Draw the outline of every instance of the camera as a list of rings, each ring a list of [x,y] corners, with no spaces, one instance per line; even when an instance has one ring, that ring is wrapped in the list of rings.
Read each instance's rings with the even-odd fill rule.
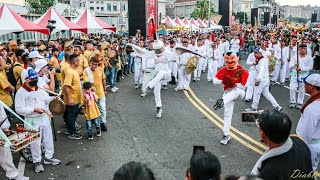
[[[255,122],[259,117],[263,111],[264,110],[259,110],[261,111],[251,111],[247,112],[247,111],[242,112],[242,122]]]
[[[61,73],[61,72],[60,68],[56,68],[52,66],[49,66],[48,68],[51,72],[54,68],[55,69],[56,73]]]

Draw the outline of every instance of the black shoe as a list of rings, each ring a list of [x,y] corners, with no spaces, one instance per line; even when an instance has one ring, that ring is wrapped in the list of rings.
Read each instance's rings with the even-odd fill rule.
[[[223,99],[218,99],[216,102],[215,106],[214,104],[214,109],[216,110],[222,108],[223,104],[224,104]]]
[[[101,123],[101,130],[105,132],[107,131],[107,127],[106,127],[105,123]]]

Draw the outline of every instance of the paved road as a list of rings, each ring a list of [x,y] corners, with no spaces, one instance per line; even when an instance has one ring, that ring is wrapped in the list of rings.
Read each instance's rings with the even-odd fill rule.
[[[168,90],[162,90],[163,116],[160,120],[154,117],[156,110],[152,93],[141,99],[140,91],[133,88],[133,75],[129,75],[124,81],[117,84],[119,91],[114,94],[108,94],[108,125],[109,131],[89,142],[85,132],[83,140],[71,141],[64,134],[65,129],[61,117],[55,118],[58,139],[55,143],[55,157],[62,160],[62,164],[58,166],[44,166],[45,172],[38,174],[34,173],[32,164],[27,164],[25,168],[25,175],[37,180],[53,179],[57,180],[64,179],[91,180],[89,179],[99,180],[112,179],[113,174],[123,163],[135,160],[145,163],[153,170],[157,178],[163,180],[182,180],[188,167],[194,145],[203,145],[208,150],[217,155],[221,162],[223,176],[233,174],[240,175],[249,173],[265,147],[259,140],[257,127],[252,123],[241,123],[241,112],[251,104],[240,100],[236,102],[232,125],[232,138],[229,144],[225,146],[219,144],[222,134],[222,124],[223,110],[214,111],[212,107],[215,101],[222,96],[223,91],[221,86],[214,86],[206,81],[206,74],[203,74],[200,82],[192,82],[190,86],[191,90],[187,92],[174,92],[171,85]],[[293,134],[300,115],[298,110],[289,108],[289,90],[278,85],[272,87],[271,92],[293,121]],[[271,105],[265,98],[261,98],[259,109],[271,109]],[[14,153],[15,162],[18,166],[20,156]],[[85,126],[84,117],[79,117],[79,123]],[[0,169],[0,179],[4,179],[4,172]]]

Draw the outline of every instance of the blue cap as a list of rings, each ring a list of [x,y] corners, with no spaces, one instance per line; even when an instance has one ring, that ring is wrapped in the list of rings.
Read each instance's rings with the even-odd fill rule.
[[[233,50],[230,50],[226,51],[226,53],[237,54],[238,52]]]
[[[28,72],[28,78],[32,80],[33,79],[37,79],[38,77],[38,73],[33,69],[29,69]]]
[[[254,49],[254,52],[261,52],[261,48],[258,47]]]

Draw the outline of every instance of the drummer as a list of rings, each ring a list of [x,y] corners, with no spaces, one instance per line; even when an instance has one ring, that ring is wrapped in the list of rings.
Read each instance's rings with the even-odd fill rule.
[[[12,155],[10,149],[9,151],[5,150],[5,148],[0,146],[0,166],[5,170],[7,178],[10,180],[12,179],[21,180],[26,180],[30,179],[28,177],[20,176],[18,175],[18,171],[14,165]],[[5,111],[2,105],[0,105],[0,124],[2,124],[0,128],[4,133],[9,132],[10,124],[10,123],[7,118]]]
[[[60,165],[60,160],[53,158],[54,150],[54,146],[53,141],[52,132],[49,115],[50,113],[47,105],[55,98],[49,96],[44,90],[38,89],[37,85],[39,77],[38,73],[33,69],[28,69],[28,75],[25,82],[19,90],[17,91],[15,99],[15,109],[18,114],[24,116],[26,121],[33,126],[33,128],[40,131],[40,139],[30,144],[33,162],[35,166],[35,172],[39,173],[44,171],[41,161],[42,159],[41,143],[42,141],[45,149],[45,155],[44,164],[56,165]]]

